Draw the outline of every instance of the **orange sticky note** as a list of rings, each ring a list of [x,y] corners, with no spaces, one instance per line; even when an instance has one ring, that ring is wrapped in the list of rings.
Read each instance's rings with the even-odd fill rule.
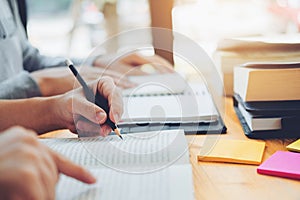
[[[265,142],[249,140],[235,140],[219,139],[211,148],[205,151],[201,151],[197,157],[199,162],[200,161],[225,162],[232,163],[248,164],[259,165],[262,161],[262,159],[265,147]]]
[[[298,140],[292,143],[286,147],[289,151],[300,152],[300,139],[298,139]]]

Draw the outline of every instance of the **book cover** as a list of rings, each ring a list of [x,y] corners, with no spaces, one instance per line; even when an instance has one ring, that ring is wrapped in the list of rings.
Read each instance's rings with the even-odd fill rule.
[[[299,34],[277,34],[275,35],[261,36],[253,37],[249,37],[229,38],[221,40],[218,44],[217,50],[213,53],[213,59],[223,79],[226,96],[233,96],[233,71],[234,67],[248,62],[278,61],[300,61],[300,45]]]
[[[247,63],[240,66],[234,68],[234,93],[239,94],[243,101],[247,102],[264,101],[281,101],[300,100],[300,62],[253,62],[251,63]]]
[[[274,35],[263,36],[243,37],[239,37],[223,39],[223,40],[219,42],[218,47],[218,49],[222,50],[233,51],[253,51],[257,52],[258,50],[261,51],[265,50],[266,51],[272,51],[276,52],[289,51],[296,52],[294,51],[300,50],[300,39],[299,34],[272,34]]]

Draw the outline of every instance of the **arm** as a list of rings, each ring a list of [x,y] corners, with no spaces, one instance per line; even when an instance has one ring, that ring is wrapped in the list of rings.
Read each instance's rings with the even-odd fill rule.
[[[0,100],[0,116],[1,114],[0,126],[2,130],[14,125],[20,125],[34,130],[41,133],[64,128],[67,128],[73,132],[77,133],[81,132],[96,135],[106,136],[111,130],[104,122],[106,121],[106,114],[104,110],[87,100],[86,99],[81,88],[79,88],[62,95],[44,98],[35,98],[16,100]],[[123,111],[122,99],[121,94],[117,89],[111,78],[103,78],[90,85],[94,92],[98,91],[99,92],[108,99],[110,107],[110,117],[114,123],[119,121]]]
[[[156,54],[161,56],[167,60],[171,63],[174,64],[173,53],[173,44],[172,23],[172,12],[174,1],[175,0],[167,0],[161,1],[153,0],[149,0],[150,13],[151,19],[151,25],[152,27],[163,28],[169,30],[169,32],[166,31],[162,32],[158,32],[154,31],[152,32],[153,44],[155,51]],[[159,43],[159,46],[164,45],[162,49],[156,48]],[[171,51],[167,51],[163,49],[166,49]],[[162,36],[161,33],[165,33]]]
[[[49,131],[60,128],[64,128],[61,125],[53,120],[52,117],[54,117],[54,110],[57,109],[53,107],[56,97],[52,97],[50,98],[35,98],[15,100],[1,100],[0,103],[1,119],[0,126],[2,131],[14,125],[19,125],[31,129],[33,129],[41,133],[47,131]]]

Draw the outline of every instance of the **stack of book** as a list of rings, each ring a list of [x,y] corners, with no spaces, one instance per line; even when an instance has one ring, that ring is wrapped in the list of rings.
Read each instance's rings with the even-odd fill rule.
[[[248,62],[266,62],[271,61],[300,62],[300,34],[280,34],[280,35],[249,37],[230,38],[220,41],[216,50],[213,55],[214,62],[222,77],[224,84],[225,91],[226,96],[233,96],[233,71],[234,67],[235,67]]]
[[[234,69],[234,103],[235,109],[240,120],[246,135],[251,138],[277,138],[300,137],[300,62],[253,62],[239,66]]]

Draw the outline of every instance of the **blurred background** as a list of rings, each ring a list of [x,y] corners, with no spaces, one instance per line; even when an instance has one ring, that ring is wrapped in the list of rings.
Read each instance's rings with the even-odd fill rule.
[[[40,49],[41,53],[54,56],[58,55],[76,57],[84,57],[88,56],[92,49],[103,42],[109,37],[122,31],[140,27],[149,27],[151,23],[149,4],[149,0],[54,0],[50,1],[42,0],[28,0],[28,9],[29,13],[28,32],[29,38],[32,44]],[[264,35],[276,33],[297,33],[300,29],[300,0],[175,0],[172,12],[172,18],[173,30],[185,35],[202,45],[208,52],[213,51],[218,41],[223,38],[239,36],[245,36]],[[112,48],[119,48],[118,44]],[[148,39],[151,40],[150,34]]]

